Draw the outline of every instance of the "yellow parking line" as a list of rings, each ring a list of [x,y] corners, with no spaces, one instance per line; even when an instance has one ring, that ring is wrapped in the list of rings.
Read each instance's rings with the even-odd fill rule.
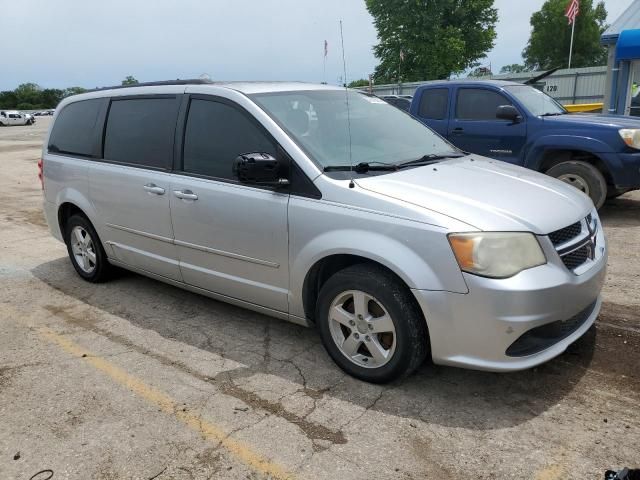
[[[280,466],[268,460],[243,443],[229,438],[221,428],[193,413],[182,411],[181,406],[164,393],[150,386],[100,357],[94,355],[86,349],[48,328],[44,327],[39,329],[40,334],[72,355],[79,357],[86,356],[87,363],[109,376],[114,381],[130,390],[148,402],[154,404],[166,413],[173,416],[212,442],[218,443],[239,460],[257,472],[268,475],[275,479],[292,479],[293,476]]]

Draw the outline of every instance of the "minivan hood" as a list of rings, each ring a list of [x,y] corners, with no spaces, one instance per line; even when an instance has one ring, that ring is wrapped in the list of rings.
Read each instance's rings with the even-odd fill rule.
[[[404,169],[393,173],[356,179],[356,183],[364,189],[434,211],[459,220],[480,230],[491,231],[528,231],[543,235],[567,226],[586,216],[594,207],[590,199],[580,191],[560,181],[534,171],[503,162],[474,155],[470,155],[463,158],[451,159],[427,166]]]

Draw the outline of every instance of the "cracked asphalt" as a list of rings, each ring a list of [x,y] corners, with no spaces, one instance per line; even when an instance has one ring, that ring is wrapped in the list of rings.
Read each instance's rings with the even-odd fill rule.
[[[366,384],[346,376],[327,358],[316,332],[212,300],[130,273],[123,273],[111,282],[95,286],[79,280],[67,258],[65,247],[50,237],[40,209],[41,193],[35,167],[49,118],[39,118],[36,126],[0,128],[0,455],[0,479],[211,479],[215,478],[384,479],[601,479],[605,469],[640,465],[640,192],[628,194],[606,205],[601,213],[611,252],[603,309],[596,325],[563,355],[535,369],[511,374],[494,374],[435,366],[428,361],[409,379],[383,386]]]

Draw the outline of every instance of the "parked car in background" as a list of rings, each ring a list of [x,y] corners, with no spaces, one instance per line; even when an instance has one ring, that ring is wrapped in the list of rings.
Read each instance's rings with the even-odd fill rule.
[[[417,88],[409,111],[428,126],[463,150],[533,169],[557,178],[579,189],[589,196],[598,209],[609,198],[618,196],[628,191],[640,188],[640,120],[631,117],[584,114],[571,115],[556,101],[533,87],[512,82],[496,81],[436,81]]]
[[[387,95],[382,97],[385,101],[394,106],[404,111],[408,112],[411,104],[411,100],[402,96],[391,95]]]
[[[4,110],[0,112],[0,126],[30,125],[32,125],[35,120],[29,115],[23,114],[16,110]]]
[[[66,243],[71,263],[80,276],[91,283],[105,281],[113,264],[202,294],[300,324],[316,326],[327,352],[344,371],[368,382],[386,382],[411,373],[429,354],[435,363],[496,371],[530,368],[558,355],[590,328],[599,313],[607,260],[606,244],[599,218],[589,198],[566,184],[533,171],[461,152],[414,118],[370,94],[334,87],[296,83],[218,83],[184,81],[104,90],[69,97],[61,102],[43,149],[39,175],[43,182],[45,216],[53,236]]]

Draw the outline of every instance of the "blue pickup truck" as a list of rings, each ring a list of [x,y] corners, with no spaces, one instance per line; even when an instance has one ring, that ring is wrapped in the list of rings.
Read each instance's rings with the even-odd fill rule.
[[[628,191],[640,188],[640,119],[630,117],[581,114],[570,114],[552,98],[530,86],[512,82],[467,80],[463,81],[438,81],[419,86],[415,93],[410,108],[410,113],[462,150],[497,159],[543,172],[573,185],[589,195],[598,208],[609,198],[618,196]]]

